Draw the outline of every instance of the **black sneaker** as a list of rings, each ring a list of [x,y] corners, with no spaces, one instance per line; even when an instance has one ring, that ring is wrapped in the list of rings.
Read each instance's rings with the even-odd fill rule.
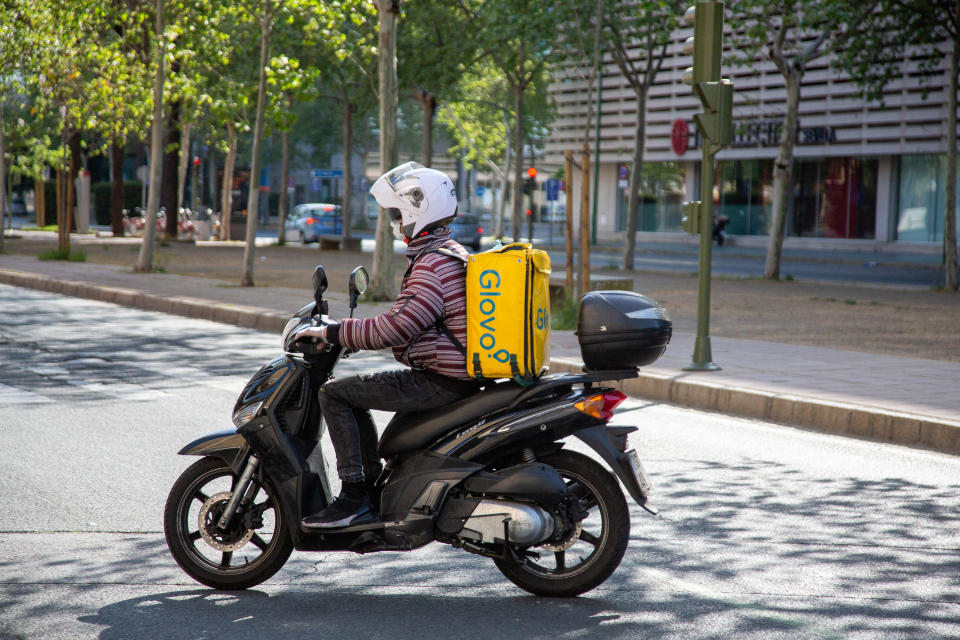
[[[340,495],[326,508],[317,513],[302,519],[303,526],[311,528],[340,528],[355,525],[376,522],[378,518],[373,509],[370,498],[363,483],[344,483]]]

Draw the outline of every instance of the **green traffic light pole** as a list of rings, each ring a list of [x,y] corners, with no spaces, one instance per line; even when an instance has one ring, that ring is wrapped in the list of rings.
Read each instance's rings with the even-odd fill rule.
[[[694,36],[684,45],[684,51],[693,54],[693,65],[684,78],[694,89],[705,109],[705,113],[695,115],[702,147],[700,202],[685,203],[684,210],[691,218],[684,223],[688,231],[700,234],[697,329],[692,362],[682,368],[689,371],[717,371],[721,368],[712,361],[711,339],[709,334],[713,227],[713,197],[715,156],[718,150],[730,143],[730,123],[732,107],[732,84],[720,78],[724,4],[718,1],[701,0],[687,11],[683,19],[685,23],[694,27]]]
[[[714,170],[715,152],[714,145],[701,133],[700,137],[703,149],[700,180],[701,204],[699,210],[699,268],[697,322],[697,329],[692,362],[682,368],[688,371],[716,371],[722,369],[712,359],[711,339],[709,330],[710,314],[713,206]]]

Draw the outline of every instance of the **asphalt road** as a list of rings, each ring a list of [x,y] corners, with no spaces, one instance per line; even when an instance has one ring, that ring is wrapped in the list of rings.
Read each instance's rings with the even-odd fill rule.
[[[228,425],[232,405],[247,376],[276,352],[278,336],[0,285],[0,639],[69,638],[487,638],[956,638],[960,633],[960,461],[955,457],[849,439],[632,400],[615,420],[641,428],[632,437],[654,482],[653,501],[662,511],[656,519],[633,507],[632,541],[620,569],[602,586],[576,600],[535,599],[509,584],[487,560],[435,544],[413,552],[366,555],[296,553],[276,577],[253,590],[231,594],[204,589],[181,572],[167,552],[161,529],[161,513],[167,490],[190,461],[175,453],[192,438]],[[384,365],[389,359],[376,354],[348,359],[340,373]]]

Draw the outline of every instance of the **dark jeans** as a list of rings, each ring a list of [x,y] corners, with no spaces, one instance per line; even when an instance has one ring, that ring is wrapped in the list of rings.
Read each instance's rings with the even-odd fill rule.
[[[377,453],[378,435],[370,410],[401,412],[423,411],[444,406],[477,392],[480,385],[471,381],[463,381],[421,370],[400,369],[333,379],[322,385],[319,394],[319,403],[331,436],[337,458],[337,470],[341,481],[352,482],[363,481],[365,472],[371,475],[380,469],[380,460]]]

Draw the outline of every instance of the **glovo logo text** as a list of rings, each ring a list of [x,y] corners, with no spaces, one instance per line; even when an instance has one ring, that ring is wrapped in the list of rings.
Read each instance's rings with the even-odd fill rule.
[[[549,324],[549,313],[542,307],[537,308],[536,323],[537,330],[544,331]]]
[[[480,301],[478,310],[482,319],[479,323],[483,331],[480,336],[479,341],[480,346],[489,358],[493,358],[499,362],[506,363],[510,361],[510,353],[503,348],[497,349],[497,343],[495,334],[496,328],[497,299],[500,295],[501,278],[499,273],[493,269],[487,269],[480,273],[479,277]]]

